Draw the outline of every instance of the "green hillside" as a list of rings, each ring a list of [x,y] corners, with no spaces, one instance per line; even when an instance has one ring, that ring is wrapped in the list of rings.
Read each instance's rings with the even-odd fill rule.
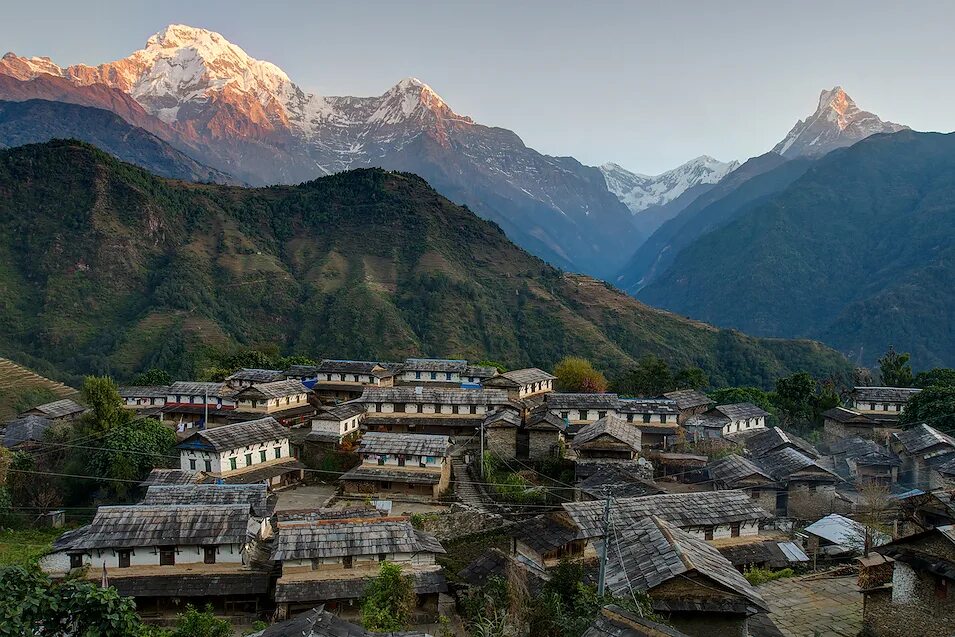
[[[91,371],[109,372],[123,378],[152,365],[187,374],[192,357],[204,347],[277,345],[282,351],[332,357],[399,359],[412,354],[490,358],[507,364],[549,367],[566,354],[586,355],[606,371],[618,371],[648,352],[680,364],[695,363],[708,371],[715,382],[769,384],[776,375],[803,369],[822,375],[846,373],[845,359],[816,343],[754,339],[654,310],[594,279],[560,272],[511,244],[498,227],[447,201],[416,176],[370,169],[334,175],[301,185],[251,189],[162,180],[82,143],[58,141],[0,151],[0,352],[41,369],[58,368],[62,379]]]
[[[911,353],[920,366],[955,365],[955,287],[955,135],[908,132],[875,136],[820,160],[792,185],[728,224],[704,236],[682,251],[667,272],[640,293],[641,300],[723,326],[730,326],[753,334],[820,338],[831,345],[870,364],[890,345]]]

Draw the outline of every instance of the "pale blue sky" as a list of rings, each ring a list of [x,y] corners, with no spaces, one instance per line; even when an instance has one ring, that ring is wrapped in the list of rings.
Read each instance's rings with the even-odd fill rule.
[[[820,89],[841,84],[863,109],[920,130],[955,129],[955,37],[955,3],[827,1],[617,2],[318,2],[110,1],[9,2],[0,25],[0,48],[24,55],[48,55],[61,65],[102,62],[126,56],[169,22],[215,29],[254,56],[275,63],[303,88],[329,95],[378,95],[404,76],[415,76],[430,84],[457,111],[485,124],[514,129],[529,146],[549,154],[572,155],[590,165],[612,160],[634,171],[656,173],[704,153],[724,160],[743,159],[769,150],[797,120],[813,112]]]

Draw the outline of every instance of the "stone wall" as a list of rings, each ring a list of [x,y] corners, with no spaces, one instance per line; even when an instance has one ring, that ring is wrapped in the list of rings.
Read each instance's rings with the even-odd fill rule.
[[[559,433],[551,431],[542,431],[530,430],[528,433],[528,446],[529,458],[532,460],[544,460],[556,456],[559,443]]]
[[[516,458],[517,452],[517,432],[516,428],[508,427],[493,427],[485,430],[485,440],[486,450],[493,455],[505,458]]]

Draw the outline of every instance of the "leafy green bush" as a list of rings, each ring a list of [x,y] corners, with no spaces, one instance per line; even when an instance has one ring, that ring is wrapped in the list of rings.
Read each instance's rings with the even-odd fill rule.
[[[793,569],[789,568],[773,571],[769,569],[758,567],[750,567],[745,569],[743,574],[747,581],[754,586],[779,579],[791,577],[795,575]]]

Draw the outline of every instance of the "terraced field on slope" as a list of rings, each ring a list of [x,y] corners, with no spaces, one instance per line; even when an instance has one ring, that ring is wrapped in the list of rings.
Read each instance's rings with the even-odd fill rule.
[[[0,358],[0,423],[14,417],[25,401],[42,403],[60,398],[70,397],[79,393],[76,389],[44,377],[5,358]]]

